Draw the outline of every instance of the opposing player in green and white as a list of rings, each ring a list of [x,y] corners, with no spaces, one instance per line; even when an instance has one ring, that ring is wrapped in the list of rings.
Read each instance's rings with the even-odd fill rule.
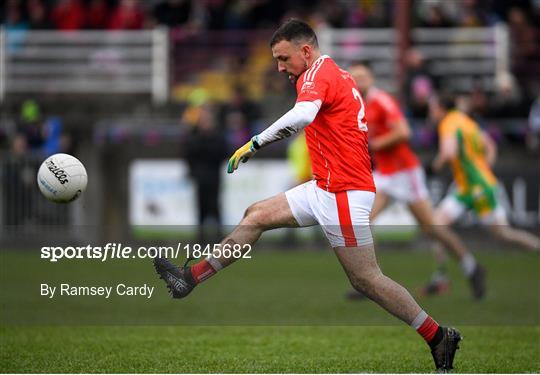
[[[435,210],[436,221],[442,225],[451,225],[467,211],[473,212],[479,219],[497,239],[515,244],[532,251],[540,251],[540,239],[525,231],[514,228],[509,224],[504,209],[497,200],[497,180],[491,169],[496,157],[496,146],[489,136],[483,132],[476,122],[464,113],[456,109],[452,95],[443,95],[433,98],[430,102],[430,119],[438,124],[439,142],[439,150],[432,166],[435,171],[441,170],[445,165],[450,164],[457,189],[445,197]],[[424,289],[427,294],[437,294],[446,289],[449,282],[445,266],[446,258],[439,249],[436,255],[439,264],[436,271]]]

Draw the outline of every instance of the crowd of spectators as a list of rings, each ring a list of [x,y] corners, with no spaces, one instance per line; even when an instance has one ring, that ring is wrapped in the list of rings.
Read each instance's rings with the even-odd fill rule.
[[[314,26],[339,28],[364,27],[392,27],[397,0],[155,0],[149,1],[123,0],[6,0],[1,10],[0,19],[10,29],[49,29],[68,30],[91,29],[143,29],[162,25],[175,29],[206,30],[271,29],[283,19],[294,16],[309,20]],[[478,118],[524,118],[538,93],[538,87],[531,86],[530,75],[539,73],[540,49],[538,28],[533,25],[540,23],[540,0],[411,0],[411,20],[413,26],[430,27],[471,27],[492,25],[502,20],[508,24],[511,40],[511,71],[498,73],[494,90],[487,90],[480,79],[463,99],[468,112]],[[232,94],[216,111],[217,121],[226,129],[229,144],[237,146],[288,106],[291,98],[284,93],[283,81],[269,72],[264,80],[265,104],[260,105],[252,100],[242,85],[236,85],[230,90]],[[402,90],[404,107],[411,118],[426,118],[428,98],[442,88],[436,77],[430,74],[429,64],[413,47],[405,57],[406,78]]]
[[[1,22],[12,28],[75,30],[82,29],[136,29],[151,28],[157,25],[165,25],[172,28],[186,28],[215,30],[236,29],[271,28],[284,17],[297,16],[336,28],[367,27],[390,27],[393,23],[397,1],[393,0],[194,0],[153,0],[149,1],[131,0],[6,0],[0,12]],[[509,18],[510,8],[522,8],[534,24],[540,21],[540,8],[538,1],[524,0],[411,0],[414,26],[433,27],[465,27],[488,26]]]
[[[19,30],[28,29],[46,29],[69,30],[92,29],[141,29],[147,26],[147,18],[146,11],[138,0],[121,0],[114,3],[104,0],[92,0],[88,1],[76,0],[60,0],[56,1],[38,0],[6,0],[2,16],[2,23],[6,24],[7,28]]]
[[[8,148],[11,146],[14,155],[24,155],[28,154],[43,157],[60,152],[68,153],[73,152],[73,144],[71,136],[64,129],[62,119],[56,116],[48,116],[43,113],[39,104],[36,100],[28,99],[21,103],[20,107],[20,111],[14,122],[4,127],[0,130],[0,146]],[[9,134],[12,139],[11,145],[7,144]]]
[[[499,0],[463,0],[455,1],[433,0],[420,0],[415,2],[415,25],[423,27],[472,27],[491,26],[499,22],[508,20],[511,9],[521,9],[530,14],[532,23],[540,20],[540,7],[537,3],[526,0],[503,1]]]

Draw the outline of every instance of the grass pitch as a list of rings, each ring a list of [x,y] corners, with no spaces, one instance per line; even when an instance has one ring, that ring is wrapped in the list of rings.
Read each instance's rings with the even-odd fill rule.
[[[2,329],[1,372],[104,373],[138,373],[142,372],[161,373],[283,373],[433,372],[433,364],[427,347],[412,330],[400,327],[179,327],[162,326],[158,327],[85,327],[9,328]],[[462,327],[462,333],[465,337],[456,356],[456,372],[508,373],[539,372],[539,327]]]
[[[413,330],[401,324],[370,302],[350,302],[342,298],[348,287],[344,274],[331,252],[253,252],[254,259],[241,262],[210,280],[185,300],[171,301],[147,261],[127,264],[73,262],[53,265],[44,263],[34,252],[5,252],[1,253],[0,295],[2,303],[0,337],[0,372],[94,373],[109,372],[205,373],[348,372],[432,372],[433,366],[428,348]],[[417,298],[422,306],[440,322],[457,326],[465,338],[456,356],[456,372],[540,372],[540,280],[538,276],[540,257],[529,254],[496,252],[479,254],[479,259],[488,267],[489,293],[483,302],[472,301],[466,284],[457,267],[450,268],[454,286],[448,296],[434,298]],[[115,283],[119,280],[136,284],[145,282],[157,286],[153,299],[104,299],[96,297],[68,297],[47,301],[36,290],[41,282]],[[432,263],[429,254],[392,251],[380,253],[380,263],[386,273],[413,291],[429,276]],[[23,278],[19,277],[21,268],[27,270]]]

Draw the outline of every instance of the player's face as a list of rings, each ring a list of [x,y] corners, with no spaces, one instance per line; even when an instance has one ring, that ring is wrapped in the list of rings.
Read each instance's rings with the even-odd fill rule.
[[[373,84],[373,80],[372,75],[369,69],[362,65],[357,65],[352,67],[348,70],[355,81],[358,88],[364,95]]]
[[[312,47],[307,44],[296,44],[286,40],[282,40],[274,45],[272,48],[273,57],[277,60],[278,67],[278,71],[288,75],[289,80],[294,84],[298,78],[308,67],[308,62],[312,54]]]

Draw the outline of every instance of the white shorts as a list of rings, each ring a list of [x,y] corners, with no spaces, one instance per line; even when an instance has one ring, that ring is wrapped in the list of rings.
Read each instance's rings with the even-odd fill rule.
[[[436,209],[436,211],[443,213],[445,217],[449,219],[451,224],[453,223],[458,219],[466,212],[471,210],[462,202],[456,197],[455,193],[451,192],[440,202]],[[505,209],[498,203],[494,210],[487,215],[481,216],[476,215],[480,223],[484,225],[506,225],[508,222]]]
[[[356,190],[334,193],[328,192],[318,187],[315,181],[310,181],[288,190],[285,194],[294,217],[301,227],[311,226],[320,224],[332,247],[355,247],[368,245],[373,243],[370,227],[370,215],[375,196],[374,192]]]
[[[425,174],[422,167],[418,166],[407,170],[401,171],[391,174],[382,174],[376,171],[373,174],[375,184],[378,192],[383,192],[392,198],[401,202],[412,203],[420,200],[424,200],[430,198],[426,184]]]

